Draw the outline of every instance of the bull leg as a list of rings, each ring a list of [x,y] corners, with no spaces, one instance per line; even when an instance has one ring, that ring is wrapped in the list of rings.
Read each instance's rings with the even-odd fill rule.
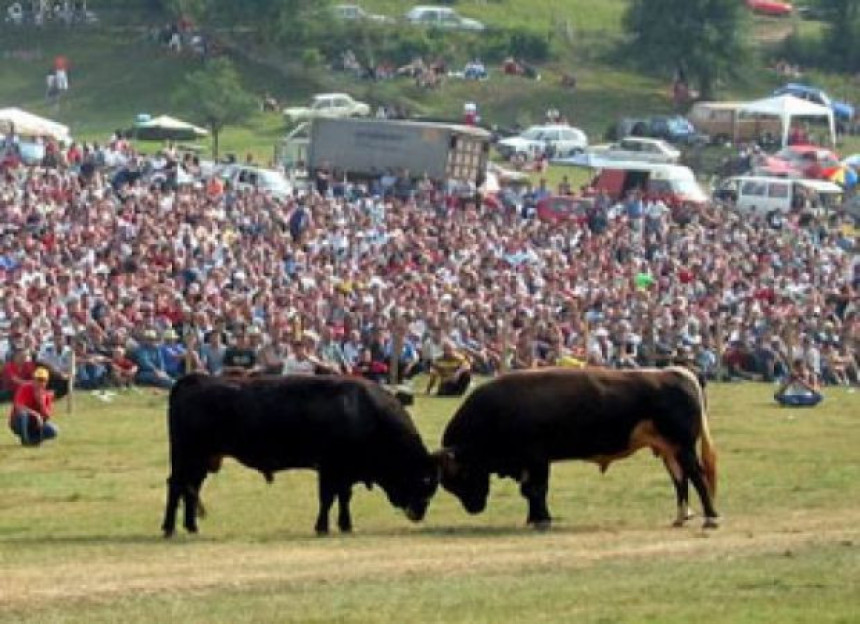
[[[527,524],[539,530],[548,529],[551,524],[551,519],[546,502],[550,470],[549,463],[531,465],[524,473],[521,483],[520,492],[528,500],[528,511]]]
[[[165,538],[171,538],[175,531],[176,518],[181,492],[181,486],[172,474],[167,480],[168,492],[165,513],[162,525],[162,530]]]
[[[338,491],[338,527],[341,532],[348,533],[352,531],[352,521],[350,509],[350,503],[352,495],[352,486],[344,484]]]
[[[675,488],[677,503],[677,513],[676,518],[673,523],[673,527],[681,527],[695,515],[689,506],[689,481],[683,473],[683,471],[675,458],[663,456],[663,460]]]
[[[329,532],[329,512],[334,502],[335,496],[338,491],[330,475],[320,471],[318,481],[319,511],[315,526],[315,530],[318,535],[327,535]]]
[[[714,508],[707,485],[704,480],[703,470],[696,456],[694,449],[687,449],[681,451],[677,457],[685,474],[690,480],[695,488],[701,502],[705,518],[703,528],[716,528],[718,524],[717,520],[719,516]]]
[[[198,533],[197,517],[200,506],[199,497],[201,487],[206,474],[205,467],[203,471],[197,474],[190,480],[186,484],[182,492],[184,511],[184,527],[190,533]]]

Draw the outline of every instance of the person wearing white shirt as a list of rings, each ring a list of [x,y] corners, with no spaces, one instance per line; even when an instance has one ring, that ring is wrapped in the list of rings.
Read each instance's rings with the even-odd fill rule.
[[[284,375],[311,375],[315,374],[317,367],[317,363],[310,357],[306,343],[302,339],[298,339],[293,342],[291,352],[284,361],[283,372]]]

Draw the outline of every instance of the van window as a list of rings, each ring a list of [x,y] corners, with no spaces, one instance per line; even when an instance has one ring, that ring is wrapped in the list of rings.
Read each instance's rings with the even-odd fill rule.
[[[748,196],[759,196],[764,197],[767,191],[767,187],[766,183],[752,180],[749,180],[744,182],[741,188],[741,194]]]
[[[789,189],[788,184],[780,183],[770,183],[768,191],[768,197],[773,198],[785,199],[789,197]]]
[[[660,180],[651,178],[648,183],[648,189],[651,193],[660,195],[671,194],[673,190],[672,186],[668,180]]]

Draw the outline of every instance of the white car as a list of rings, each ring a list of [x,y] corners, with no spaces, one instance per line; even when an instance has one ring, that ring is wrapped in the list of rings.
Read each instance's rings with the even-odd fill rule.
[[[293,188],[288,179],[279,171],[241,164],[228,164],[218,174],[222,179],[229,181],[236,190],[255,190],[267,193],[277,198],[284,199],[292,196]]]
[[[630,136],[610,145],[594,146],[589,152],[606,159],[629,161],[639,161],[674,164],[680,160],[681,151],[662,140],[649,138]]]
[[[284,109],[283,113],[289,122],[295,122],[324,117],[329,118],[365,117],[370,115],[371,110],[368,104],[354,100],[350,95],[342,93],[315,94],[310,105],[306,107],[293,107]]]
[[[416,25],[432,27],[443,29],[474,31],[478,32],[486,30],[484,24],[474,19],[462,17],[452,9],[448,7],[430,6],[416,6],[406,13],[405,18],[408,22]]]
[[[552,157],[564,157],[573,155],[583,152],[588,146],[588,139],[585,133],[577,128],[562,124],[553,124],[549,125],[532,126],[518,136],[508,137],[499,141],[496,145],[496,150],[506,159],[518,154],[525,155],[531,159],[546,153]]]
[[[380,23],[394,23],[394,19],[385,15],[369,13],[359,6],[355,4],[340,4],[331,8],[336,18],[348,21],[368,21]]]

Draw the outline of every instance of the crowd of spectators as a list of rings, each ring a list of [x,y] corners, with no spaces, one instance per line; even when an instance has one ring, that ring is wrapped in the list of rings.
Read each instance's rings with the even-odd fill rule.
[[[167,388],[188,370],[235,374],[358,374],[380,380],[387,378],[392,351],[399,347],[399,378],[432,371],[461,383],[463,373],[492,374],[501,369],[552,365],[632,367],[686,361],[713,379],[721,363],[730,377],[776,380],[785,376],[796,359],[803,359],[824,383],[857,384],[860,325],[857,291],[860,283],[857,242],[840,217],[794,214],[779,223],[687,206],[668,207],[635,194],[618,202],[598,196],[585,224],[550,223],[500,205],[452,200],[439,185],[396,180],[372,195],[365,186],[317,178],[315,186],[290,200],[199,179],[199,171],[187,171],[183,185],[141,175],[118,175],[108,167],[119,151],[132,170],[145,171],[148,161],[123,141],[52,150],[51,166],[8,166],[0,175],[0,356],[7,395],[40,362],[51,368],[51,383],[61,383],[75,352],[78,387],[90,389],[138,384]]]

